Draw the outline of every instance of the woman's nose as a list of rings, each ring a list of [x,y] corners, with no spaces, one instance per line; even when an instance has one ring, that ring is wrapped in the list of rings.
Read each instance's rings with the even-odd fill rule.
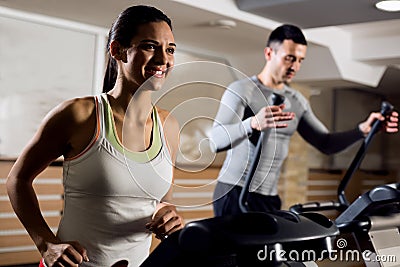
[[[166,65],[168,61],[168,56],[166,52],[160,49],[158,49],[155,54],[154,56],[154,60],[157,65]]]

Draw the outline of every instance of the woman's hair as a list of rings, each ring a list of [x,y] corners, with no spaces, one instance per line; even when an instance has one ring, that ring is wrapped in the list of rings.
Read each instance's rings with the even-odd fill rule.
[[[107,52],[109,53],[110,43],[114,40],[118,41],[122,47],[130,48],[131,41],[136,34],[139,26],[148,23],[165,21],[172,30],[172,24],[170,19],[161,11],[154,7],[141,5],[136,6],[132,6],[121,12],[113,24],[110,30],[107,45]],[[113,88],[115,84],[117,76],[117,64],[115,59],[109,54],[109,57],[103,84],[103,93],[107,92]]]
[[[272,31],[268,39],[266,47],[271,47],[271,44],[276,43],[278,44],[282,44],[284,40],[291,40],[295,43],[305,45],[307,45],[307,42],[300,28],[296,26],[288,24],[285,24],[278,27]]]

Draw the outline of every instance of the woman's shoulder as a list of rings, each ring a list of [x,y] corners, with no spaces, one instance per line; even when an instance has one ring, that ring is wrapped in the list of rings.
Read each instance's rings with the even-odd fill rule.
[[[71,111],[84,113],[91,112],[95,109],[96,105],[95,97],[93,96],[86,96],[82,97],[79,97],[73,98],[66,100],[60,104],[61,108],[63,108]]]
[[[79,97],[68,99],[61,103],[64,107],[75,108],[83,109],[90,108],[94,108],[95,106],[95,96],[82,96],[84,97]]]
[[[163,109],[157,108],[157,112],[161,121],[161,123],[164,133],[165,138],[168,144],[169,152],[170,150],[171,155],[176,155],[177,150],[179,142],[179,135],[180,129],[179,124],[176,118],[168,111]],[[175,156],[172,157],[175,158]]]
[[[78,97],[66,100],[62,102],[57,106],[53,110],[50,114],[54,114],[63,118],[67,118],[71,121],[78,123],[85,121],[90,117],[96,112],[96,104],[94,96],[85,96],[83,97]]]
[[[176,118],[167,110],[163,109],[157,107],[156,109],[160,119],[163,125],[167,124],[173,127],[177,127],[178,126],[178,122]]]

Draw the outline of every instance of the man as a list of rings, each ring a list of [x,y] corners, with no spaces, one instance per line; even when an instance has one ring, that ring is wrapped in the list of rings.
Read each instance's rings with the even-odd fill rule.
[[[367,135],[375,119],[382,120],[386,119],[380,113],[374,112],[369,115],[368,119],[347,132],[335,133],[330,133],[326,128],[314,115],[307,99],[289,85],[306,56],[307,42],[301,30],[293,25],[283,25],[273,30],[270,35],[264,53],[266,61],[265,66],[259,74],[252,77],[233,82],[224,93],[210,136],[213,150],[217,151],[228,150],[226,158],[220,172],[214,195],[214,212],[216,216],[240,213],[238,201],[244,178],[249,170],[256,143],[260,132],[270,129],[270,133],[263,143],[259,163],[253,177],[247,201],[250,210],[265,212],[279,210],[281,206],[281,201],[277,192],[277,185],[283,160],[287,157],[290,138],[296,130],[309,143],[324,153],[329,154],[339,152]],[[385,132],[398,132],[398,113],[394,111],[385,121],[384,126]],[[284,96],[285,100],[283,104],[274,107],[268,100],[273,92]]]

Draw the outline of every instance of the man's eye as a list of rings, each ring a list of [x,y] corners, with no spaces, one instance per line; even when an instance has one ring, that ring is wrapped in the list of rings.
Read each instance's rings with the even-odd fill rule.
[[[167,53],[172,54],[176,53],[175,52],[175,49],[173,48],[168,48],[167,51]]]
[[[296,58],[292,56],[286,56],[285,59],[285,61],[293,62],[296,61]]]

